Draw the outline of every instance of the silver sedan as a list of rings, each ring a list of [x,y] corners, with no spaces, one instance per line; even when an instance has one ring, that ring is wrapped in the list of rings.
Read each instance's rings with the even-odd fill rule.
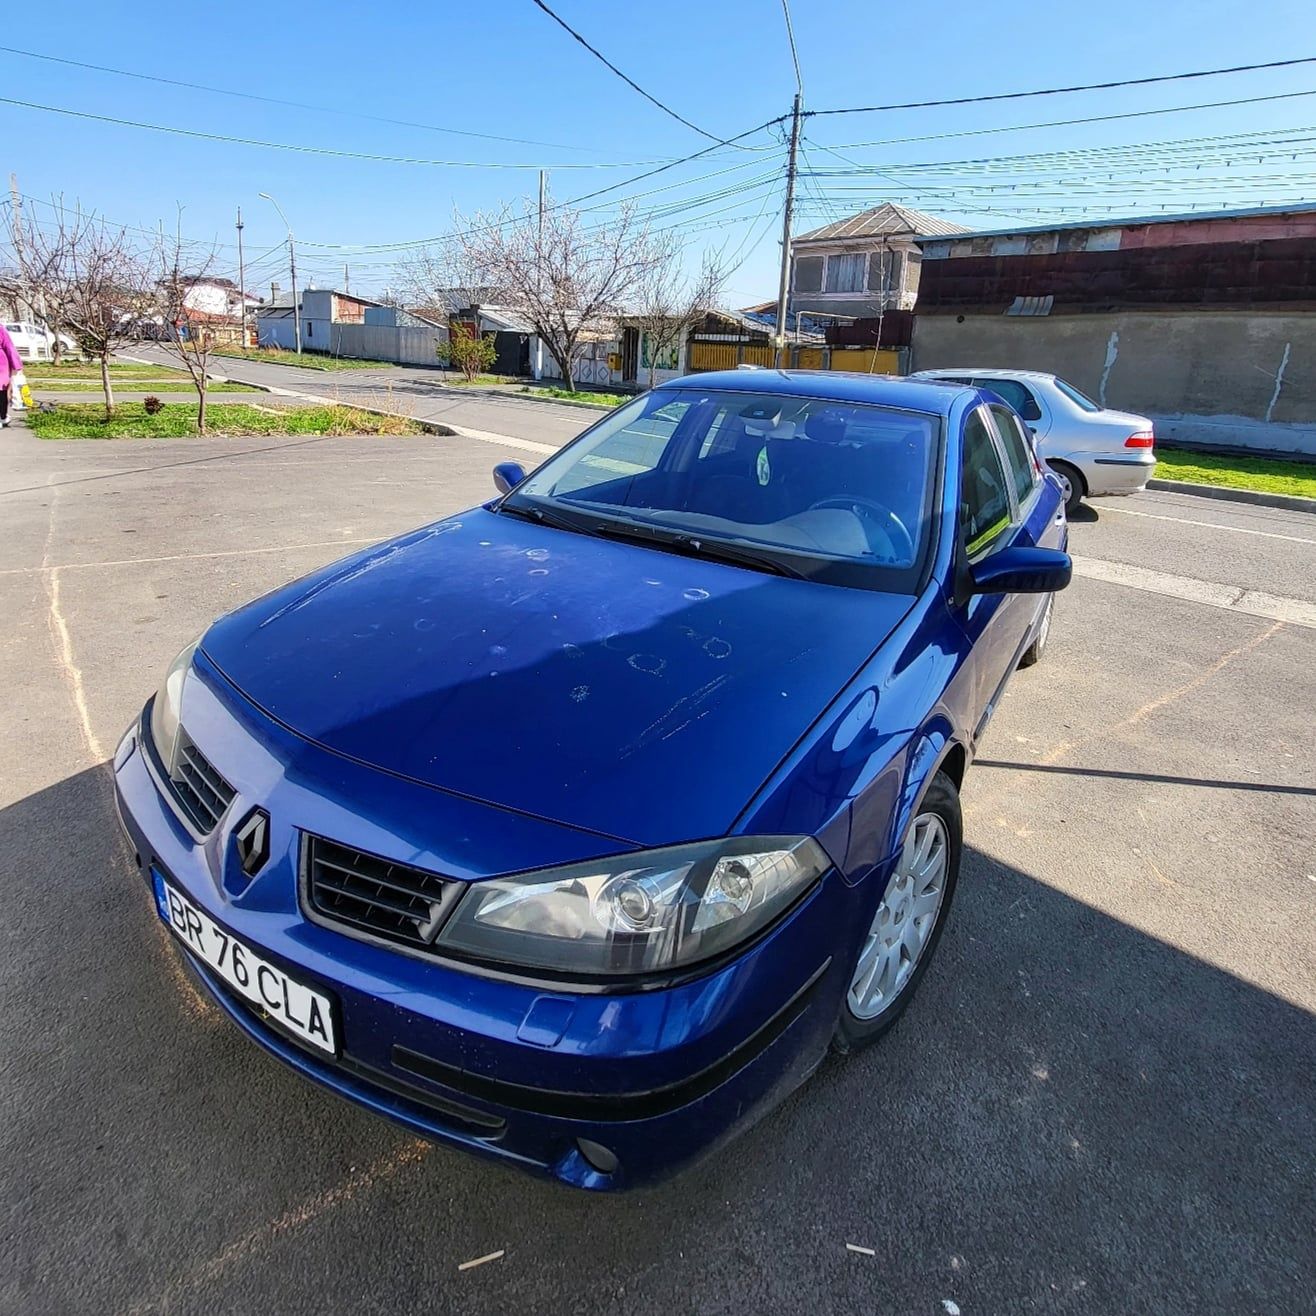
[[[1038,452],[1064,485],[1067,511],[1074,512],[1084,497],[1134,494],[1144,489],[1156,466],[1153,423],[1148,417],[1103,408],[1065,380],[1045,372],[965,367],[917,372],[917,377],[961,382],[992,390],[1012,406],[1036,437]]]

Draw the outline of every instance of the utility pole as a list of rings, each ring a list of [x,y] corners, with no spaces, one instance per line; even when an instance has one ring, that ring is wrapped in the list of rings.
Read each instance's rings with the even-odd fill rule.
[[[539,173],[538,218],[537,283],[539,297],[542,304],[542,270],[544,227],[547,192],[547,171],[540,169]],[[541,379],[543,374],[543,343],[541,338],[536,334],[535,358],[532,367],[532,372],[535,379]]]
[[[787,172],[787,181],[784,207],[779,288],[776,322],[774,365],[782,369],[785,350],[788,294],[791,268],[790,255],[790,243],[793,218],[793,209],[801,120],[801,94],[797,91],[793,101],[792,126]]]
[[[245,288],[245,267],[243,245],[243,233],[244,225],[239,204],[237,208],[236,223],[239,266],[239,283],[241,330],[241,345],[243,352],[249,348],[248,330],[247,299]]]
[[[343,267],[344,281],[344,292],[349,294],[350,290],[349,269],[348,263],[345,262]]]
[[[294,316],[295,352],[299,357],[302,353],[300,310],[297,292],[295,257],[295,241],[292,229],[276,200],[270,194],[261,192],[259,197],[270,201],[286,227],[290,258],[290,272],[291,292]]]

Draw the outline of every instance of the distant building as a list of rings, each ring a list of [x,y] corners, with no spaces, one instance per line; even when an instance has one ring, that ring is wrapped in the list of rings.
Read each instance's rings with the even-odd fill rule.
[[[810,316],[816,326],[822,316],[837,322],[875,316],[888,309],[912,309],[918,292],[921,255],[916,238],[963,233],[965,229],[939,217],[891,203],[884,203],[859,214],[825,225],[791,240],[792,281],[789,305],[792,313]]]
[[[1141,217],[921,237],[923,259],[912,346],[914,369],[975,366],[1044,370],[1064,377],[1104,405],[1152,416],[1160,436],[1186,442],[1316,453],[1316,204]]]

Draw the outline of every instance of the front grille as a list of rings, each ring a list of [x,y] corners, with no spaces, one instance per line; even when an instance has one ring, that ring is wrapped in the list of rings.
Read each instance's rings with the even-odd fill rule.
[[[461,884],[420,869],[397,863],[315,836],[306,837],[304,863],[306,894],[311,909],[326,920],[370,932],[386,939],[421,947],[430,947],[449,909],[460,894]]]
[[[236,791],[218,772],[180,728],[174,769],[170,775],[170,782],[179,805],[197,830],[204,834],[211,832],[234,798]]]

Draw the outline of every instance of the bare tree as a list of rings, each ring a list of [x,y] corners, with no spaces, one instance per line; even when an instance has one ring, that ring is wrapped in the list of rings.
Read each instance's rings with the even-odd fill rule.
[[[210,352],[216,343],[215,318],[227,318],[224,314],[208,310],[198,296],[197,287],[205,282],[216,260],[216,249],[185,243],[180,234],[172,240],[161,238],[156,251],[157,277],[155,291],[157,311],[164,324],[163,346],[187,371],[197,394],[197,433],[206,434]]]
[[[53,201],[53,218],[44,225],[28,223],[24,228],[20,254],[23,276],[33,295],[43,298],[47,315],[57,330],[67,326],[83,352],[99,361],[107,420],[113,414],[115,404],[108,362],[116,349],[135,335],[137,322],[151,299],[151,278],[149,262],[126,228],[113,226],[93,213],[85,213],[78,207],[69,208],[58,198]]]
[[[662,248],[628,207],[610,222],[587,224],[580,211],[546,201],[542,212],[529,199],[495,213],[455,217],[456,232],[443,247],[416,257],[402,273],[404,283],[419,295],[415,299],[430,305],[455,289],[480,294],[474,304],[499,305],[518,315],[537,334],[557,364],[567,389],[574,391],[576,366],[590,336],[613,333],[616,315],[651,267],[663,259]]]
[[[707,312],[716,308],[726,278],[715,256],[706,253],[699,272],[692,276],[684,271],[680,244],[670,238],[657,246],[657,257],[638,280],[631,298],[632,306],[626,317],[627,322],[639,331],[648,359],[648,388],[655,386],[659,361],[676,356],[689,331],[702,321]]]

